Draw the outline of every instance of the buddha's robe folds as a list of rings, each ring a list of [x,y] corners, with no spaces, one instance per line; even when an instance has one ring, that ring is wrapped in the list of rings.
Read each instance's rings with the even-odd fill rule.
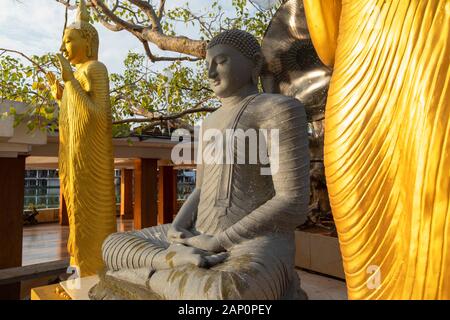
[[[108,235],[116,231],[115,208],[114,167],[112,145],[112,120],[109,96],[109,82],[106,67],[98,61],[92,61],[86,63],[74,73],[75,79],[66,82],[60,105],[59,132],[60,143],[59,150],[59,174],[64,197],[66,202],[70,229],[68,248],[71,258],[71,265],[79,266],[82,276],[94,274],[103,268],[101,249],[102,243]]]
[[[274,160],[279,156],[279,169],[272,175],[261,175],[260,169],[265,166],[259,162],[255,164],[244,163],[226,164],[202,163],[197,169],[197,188],[187,201],[199,201],[192,232],[217,236],[222,245],[229,253],[229,257],[223,262],[209,269],[199,268],[193,265],[154,271],[148,279],[154,256],[169,246],[167,235],[169,224],[132,232],[112,234],[105,242],[103,251],[105,263],[110,271],[108,275],[126,274],[129,269],[139,270],[142,279],[134,282],[146,287],[162,299],[287,299],[302,297],[299,280],[294,268],[295,243],[294,238],[294,229],[306,220],[309,196],[309,159],[306,115],[303,107],[297,100],[279,95],[262,95],[255,96],[248,106],[222,107],[203,121],[202,131],[217,129],[225,133],[225,129],[279,129],[279,149],[269,153],[270,166],[275,169]],[[266,141],[270,151],[272,141],[269,133]],[[204,151],[209,147],[205,142]]]
[[[339,0],[304,0],[309,25],[315,25],[311,34],[314,43],[326,63],[334,59],[334,70],[326,108],[325,133],[325,163],[327,182],[331,205],[338,232],[350,299],[450,299],[450,0],[342,0],[342,11],[340,17],[336,53],[326,53],[326,24],[334,31],[333,14],[320,15],[331,8],[340,9]]]

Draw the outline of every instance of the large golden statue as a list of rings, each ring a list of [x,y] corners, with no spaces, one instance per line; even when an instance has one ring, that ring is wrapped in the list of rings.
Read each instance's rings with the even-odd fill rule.
[[[101,247],[104,240],[108,235],[116,231],[115,209],[114,170],[112,143],[112,120],[109,96],[109,81],[106,67],[98,60],[98,34],[94,27],[89,24],[89,17],[84,0],[80,2],[78,20],[65,30],[61,50],[67,58],[58,53],[64,88],[57,82],[53,74],[48,74],[54,95],[59,102],[60,107],[59,126],[60,145],[59,150],[59,174],[68,213],[70,229],[68,248],[71,258],[71,265],[78,266],[82,276],[95,274],[103,268],[101,253]],[[76,71],[72,72],[70,63],[76,66]]]
[[[324,63],[334,67],[326,110],[325,130],[325,164],[330,201],[339,235],[350,299],[450,299],[450,30],[450,0],[304,0],[305,10],[312,39],[318,53]]]

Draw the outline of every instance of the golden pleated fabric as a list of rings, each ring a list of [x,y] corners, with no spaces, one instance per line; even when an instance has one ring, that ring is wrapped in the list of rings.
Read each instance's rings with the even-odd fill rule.
[[[340,17],[342,8],[342,0],[303,0],[303,5],[307,19],[308,30],[311,36],[311,39],[318,55],[324,64],[331,67],[334,63],[336,51],[339,28]]]
[[[68,213],[70,229],[68,244],[68,250],[71,256],[71,265],[79,266],[82,276],[95,274],[103,268],[101,248],[104,239],[110,234],[116,231],[114,176],[114,166],[112,146],[111,111],[109,99],[109,84],[107,71],[104,65],[97,61],[85,63],[75,74],[76,80],[66,82],[60,109],[60,143],[59,158],[60,178]]]
[[[450,0],[343,0],[332,79],[326,111],[325,152],[326,175],[333,213],[338,231],[350,299],[450,299],[450,66]]]

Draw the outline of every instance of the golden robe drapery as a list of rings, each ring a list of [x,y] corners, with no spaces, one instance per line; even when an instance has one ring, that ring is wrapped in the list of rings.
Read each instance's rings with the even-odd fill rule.
[[[325,63],[335,65],[325,114],[325,167],[330,200],[338,232],[350,299],[450,299],[450,58],[450,0],[341,0],[304,0],[309,26],[316,19],[322,20],[311,33],[314,44]],[[331,8],[341,9],[336,53],[327,52],[327,26],[335,26],[332,15],[323,13]],[[327,8],[328,1],[334,5]]]
[[[101,247],[104,240],[108,235],[116,231],[114,175],[114,168],[112,142],[112,121],[109,97],[109,82],[106,67],[98,61],[89,61],[82,66],[74,73],[76,79],[66,82],[60,106],[60,139],[59,162],[60,178],[69,218],[70,232],[68,243],[68,250],[71,256],[71,265],[79,266],[82,276],[94,274],[101,270],[103,266]]]

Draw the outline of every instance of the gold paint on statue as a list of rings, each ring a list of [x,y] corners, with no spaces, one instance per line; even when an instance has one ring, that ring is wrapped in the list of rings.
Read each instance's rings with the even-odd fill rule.
[[[342,7],[334,68],[326,110],[325,130],[325,161],[328,190],[339,237],[350,299],[450,299],[450,52],[450,0],[342,0]],[[320,1],[320,7],[311,10],[317,1],[305,1],[308,21],[323,20],[322,26],[328,26],[330,13],[319,14],[326,1]],[[312,36],[320,54],[325,45],[322,40],[326,30],[312,28]]]
[[[82,276],[94,275],[103,268],[101,249],[104,239],[110,234],[116,231],[114,175],[114,168],[112,142],[112,120],[109,96],[109,81],[107,69],[101,62],[97,61],[98,37],[96,30],[89,23],[89,18],[84,1],[80,1],[79,20],[65,30],[61,50],[68,59],[59,54],[62,76],[65,84],[63,88],[56,80],[53,74],[48,75],[54,96],[60,103],[59,130],[60,145],[59,156],[59,172],[67,207],[70,229],[68,244],[68,250],[71,256],[71,265],[79,267]],[[76,72],[72,72],[70,63],[76,66]]]
[[[311,34],[311,39],[318,55],[324,64],[330,67],[332,67],[334,63],[339,27],[339,19],[341,12],[341,0],[304,0],[304,7],[307,18],[307,22],[308,28]]]

